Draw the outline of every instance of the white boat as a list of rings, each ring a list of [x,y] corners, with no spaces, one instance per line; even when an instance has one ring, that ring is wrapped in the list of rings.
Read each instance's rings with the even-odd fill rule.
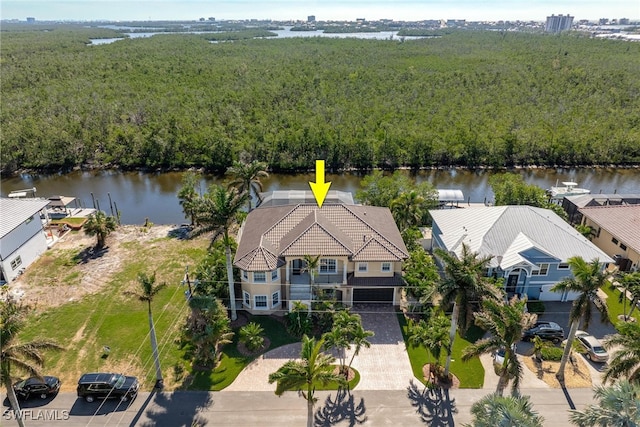
[[[567,182],[562,182],[560,187],[556,181],[556,186],[553,186],[548,190],[550,194],[551,198],[557,199],[561,199],[567,196],[590,194],[590,189],[581,188],[577,187],[578,183],[570,181],[565,181]]]

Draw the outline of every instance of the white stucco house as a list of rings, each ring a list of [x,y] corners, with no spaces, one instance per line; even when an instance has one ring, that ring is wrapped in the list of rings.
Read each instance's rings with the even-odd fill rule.
[[[23,199],[5,198],[0,198],[0,283],[11,282],[43,253],[47,250],[47,239],[39,213],[49,204],[49,200],[36,198]]]

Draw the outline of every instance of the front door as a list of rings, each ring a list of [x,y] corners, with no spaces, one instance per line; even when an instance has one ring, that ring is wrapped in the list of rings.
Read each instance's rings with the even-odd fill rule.
[[[505,289],[508,296],[515,294],[516,290],[516,285],[517,287],[519,277],[519,273],[515,274],[513,274],[509,275],[507,281],[506,285],[506,289]]]

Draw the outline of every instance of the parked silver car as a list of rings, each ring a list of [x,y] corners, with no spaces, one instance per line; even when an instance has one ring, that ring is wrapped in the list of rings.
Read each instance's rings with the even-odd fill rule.
[[[603,363],[607,362],[609,358],[609,354],[604,348],[599,340],[586,332],[582,331],[576,331],[576,341],[580,343],[585,350],[585,356],[590,360],[594,362]]]

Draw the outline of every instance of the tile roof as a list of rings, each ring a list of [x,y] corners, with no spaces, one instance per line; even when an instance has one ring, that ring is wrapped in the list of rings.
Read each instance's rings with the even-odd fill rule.
[[[17,199],[11,198],[0,198],[0,237],[1,239],[29,218],[43,209],[48,205],[49,200],[38,198]]]
[[[320,210],[316,203],[261,207],[250,212],[242,226],[234,264],[243,270],[254,271],[274,270],[283,256],[323,255],[330,256],[348,256],[351,260],[368,261],[398,261],[408,258],[408,252],[391,214],[389,208],[331,203],[325,202]],[[265,251],[274,257],[264,256]],[[273,252],[266,248],[276,248]]]
[[[612,262],[611,258],[578,232],[551,210],[526,206],[497,206],[475,209],[435,210],[430,211],[434,222],[440,230],[440,237],[447,249],[460,255],[463,242],[482,256],[494,256],[490,263],[491,267],[518,262],[517,255],[529,247],[534,247],[560,260],[566,260],[573,256],[580,256],[589,261],[596,258],[603,262]]]
[[[640,253],[640,205],[619,205],[617,206],[607,206],[589,207],[581,208],[580,212],[603,229],[607,230],[613,236],[635,251]]]

